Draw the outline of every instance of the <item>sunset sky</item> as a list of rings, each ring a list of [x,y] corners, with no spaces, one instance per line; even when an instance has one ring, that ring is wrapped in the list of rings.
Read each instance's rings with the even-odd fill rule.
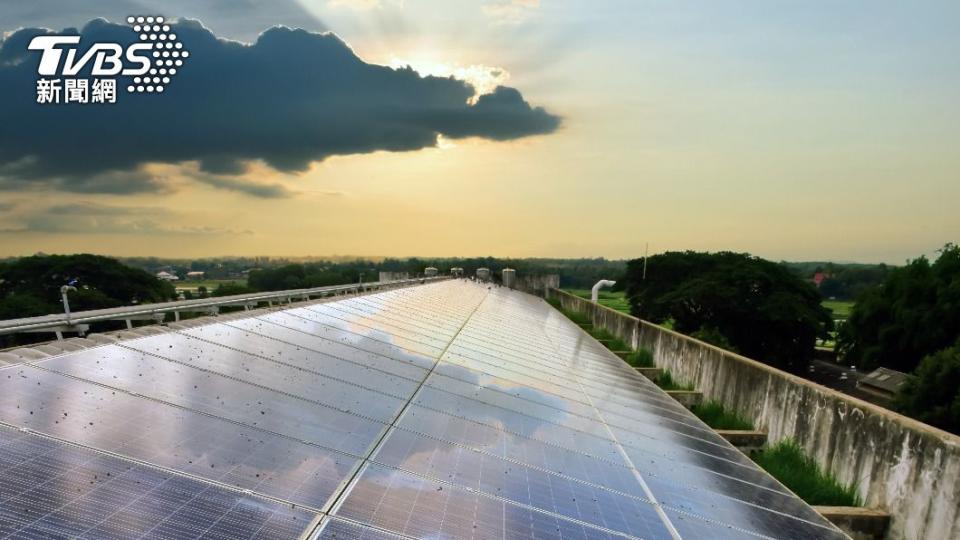
[[[649,241],[651,252],[683,249],[744,251],[774,259],[902,262],[960,239],[960,3],[953,1],[798,1],[312,0],[269,2],[37,1],[0,0],[0,29],[6,37],[0,61],[0,201],[0,256],[68,252],[160,256],[281,255],[637,257]],[[13,32],[22,28],[81,28],[96,16],[124,25],[128,14],[153,14],[198,21],[217,37],[251,44],[272,25],[336,34],[363,62],[467,81],[477,92],[461,95],[463,86],[355,65],[338,42],[293,32],[274,32],[256,48],[187,41],[207,31],[189,24],[179,33],[193,55],[163,95],[117,97],[127,121],[105,107],[77,112],[34,105],[35,64],[27,81],[14,65],[28,53]],[[204,66],[222,66],[232,53],[259,63],[231,84],[203,71]],[[293,65],[300,54],[311,61],[301,74]],[[327,92],[325,84],[343,85],[343,92]],[[62,139],[52,133],[60,126],[70,127]]]

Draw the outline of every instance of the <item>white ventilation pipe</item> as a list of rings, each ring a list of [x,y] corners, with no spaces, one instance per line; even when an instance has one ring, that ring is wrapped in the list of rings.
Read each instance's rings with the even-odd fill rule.
[[[598,302],[598,297],[599,289],[603,287],[611,287],[616,284],[616,281],[608,280],[600,280],[592,287],[591,294],[591,302],[595,304]]]

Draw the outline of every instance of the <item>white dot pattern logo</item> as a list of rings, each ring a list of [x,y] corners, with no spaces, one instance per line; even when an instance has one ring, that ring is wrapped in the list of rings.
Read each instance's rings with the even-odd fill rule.
[[[176,75],[177,71],[174,67],[182,67],[184,63],[182,59],[189,58],[189,52],[185,49],[170,25],[165,23],[164,16],[129,16],[126,21],[138,35],[140,41],[149,43],[154,47],[151,55],[153,59],[149,71],[143,76],[133,78],[133,84],[127,86],[127,91],[133,93],[158,93],[163,92],[165,88],[171,81],[170,77]]]

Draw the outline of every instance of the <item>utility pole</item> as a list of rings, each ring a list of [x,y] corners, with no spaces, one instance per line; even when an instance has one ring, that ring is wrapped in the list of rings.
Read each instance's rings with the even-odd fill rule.
[[[644,256],[642,276],[642,280],[646,280],[647,270],[647,265],[649,246],[649,242],[645,242],[645,252]]]

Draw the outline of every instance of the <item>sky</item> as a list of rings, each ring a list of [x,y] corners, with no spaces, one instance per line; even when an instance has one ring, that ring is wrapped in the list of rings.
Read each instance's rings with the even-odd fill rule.
[[[734,250],[774,259],[901,263],[960,239],[960,136],[960,3],[949,1],[736,1],[386,0],[176,1],[112,0],[97,2],[0,0],[0,255],[86,252],[128,256],[207,257],[229,255],[312,256],[461,256],[630,258],[670,250]],[[28,38],[46,33],[81,35],[81,42],[138,40],[125,18],[140,14],[165,16],[191,55],[161,95],[130,94],[122,87],[114,105],[36,104],[39,52],[26,50]]]

